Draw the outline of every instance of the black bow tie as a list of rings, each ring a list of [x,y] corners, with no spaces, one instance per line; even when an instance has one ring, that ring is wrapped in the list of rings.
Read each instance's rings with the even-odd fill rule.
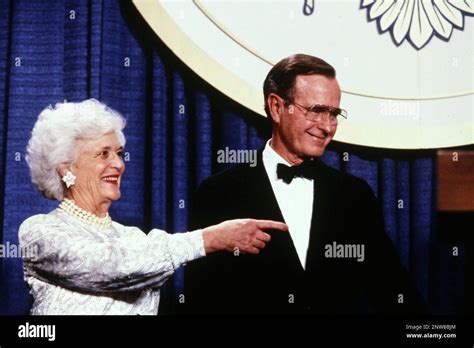
[[[294,166],[290,167],[282,163],[278,163],[277,168],[277,178],[282,179],[285,183],[290,184],[294,177],[301,177],[310,179],[314,179],[315,175],[315,167],[316,161],[312,160],[304,160],[301,164]]]

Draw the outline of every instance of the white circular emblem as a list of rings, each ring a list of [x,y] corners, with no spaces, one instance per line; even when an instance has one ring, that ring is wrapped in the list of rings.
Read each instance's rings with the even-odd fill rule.
[[[426,45],[433,36],[437,36],[442,39],[447,40],[451,37],[454,28],[462,29],[464,26],[464,14],[474,15],[474,0],[362,0],[362,7],[367,9],[369,20],[377,20],[379,27],[382,32],[390,31],[393,39],[399,46],[406,38],[415,48],[420,49]]]
[[[216,89],[255,112],[264,115],[262,85],[266,75],[273,65],[281,59],[295,53],[305,53],[323,58],[336,68],[338,79],[343,91],[341,107],[348,111],[348,119],[338,127],[335,140],[367,146],[408,149],[449,147],[474,143],[474,4],[474,0],[258,0],[227,1],[208,0],[133,0],[136,7],[163,42],[186,64]]]

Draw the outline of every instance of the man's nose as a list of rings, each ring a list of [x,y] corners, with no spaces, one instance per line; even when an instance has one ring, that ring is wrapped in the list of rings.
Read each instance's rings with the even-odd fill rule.
[[[330,115],[328,114],[327,113],[324,117],[323,116],[319,122],[317,122],[317,127],[322,130],[327,134],[331,132],[331,131],[334,126],[332,124],[331,126]]]

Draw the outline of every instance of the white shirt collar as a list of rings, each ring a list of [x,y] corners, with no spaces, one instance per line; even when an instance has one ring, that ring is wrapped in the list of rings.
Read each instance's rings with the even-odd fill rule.
[[[311,227],[311,223],[314,194],[314,180],[300,177],[296,177],[288,184],[277,177],[277,165],[280,163],[290,166],[292,166],[270,146],[270,140],[267,142],[262,154],[262,160],[274,194],[279,207],[285,222],[289,227],[289,232],[294,244],[303,267],[305,267]]]
[[[266,168],[267,168],[267,173],[272,175],[272,180],[277,180],[277,173],[276,175],[277,165],[280,163],[284,164],[288,166],[292,165],[289,163],[274,150],[270,145],[271,139],[269,139],[266,143],[265,147],[262,154],[262,159]]]

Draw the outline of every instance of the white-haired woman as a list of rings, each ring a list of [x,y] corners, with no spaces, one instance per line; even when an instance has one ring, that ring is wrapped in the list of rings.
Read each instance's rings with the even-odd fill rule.
[[[197,231],[173,234],[154,229],[147,235],[137,228],[124,226],[111,220],[108,213],[111,203],[119,198],[121,181],[125,166],[121,156],[125,145],[125,139],[122,131],[126,123],[121,115],[98,101],[92,99],[77,103],[62,103],[42,111],[33,129],[27,150],[27,162],[31,171],[32,182],[45,197],[60,201],[58,208],[47,214],[36,215],[25,220],[19,230],[20,243],[23,247],[37,252],[24,257],[24,273],[33,298],[32,314],[154,314],[158,312],[160,286],[180,265],[219,250],[233,251],[238,247],[241,252],[256,253],[271,239],[264,229],[287,230],[286,225],[278,222],[246,219],[229,221]]]

